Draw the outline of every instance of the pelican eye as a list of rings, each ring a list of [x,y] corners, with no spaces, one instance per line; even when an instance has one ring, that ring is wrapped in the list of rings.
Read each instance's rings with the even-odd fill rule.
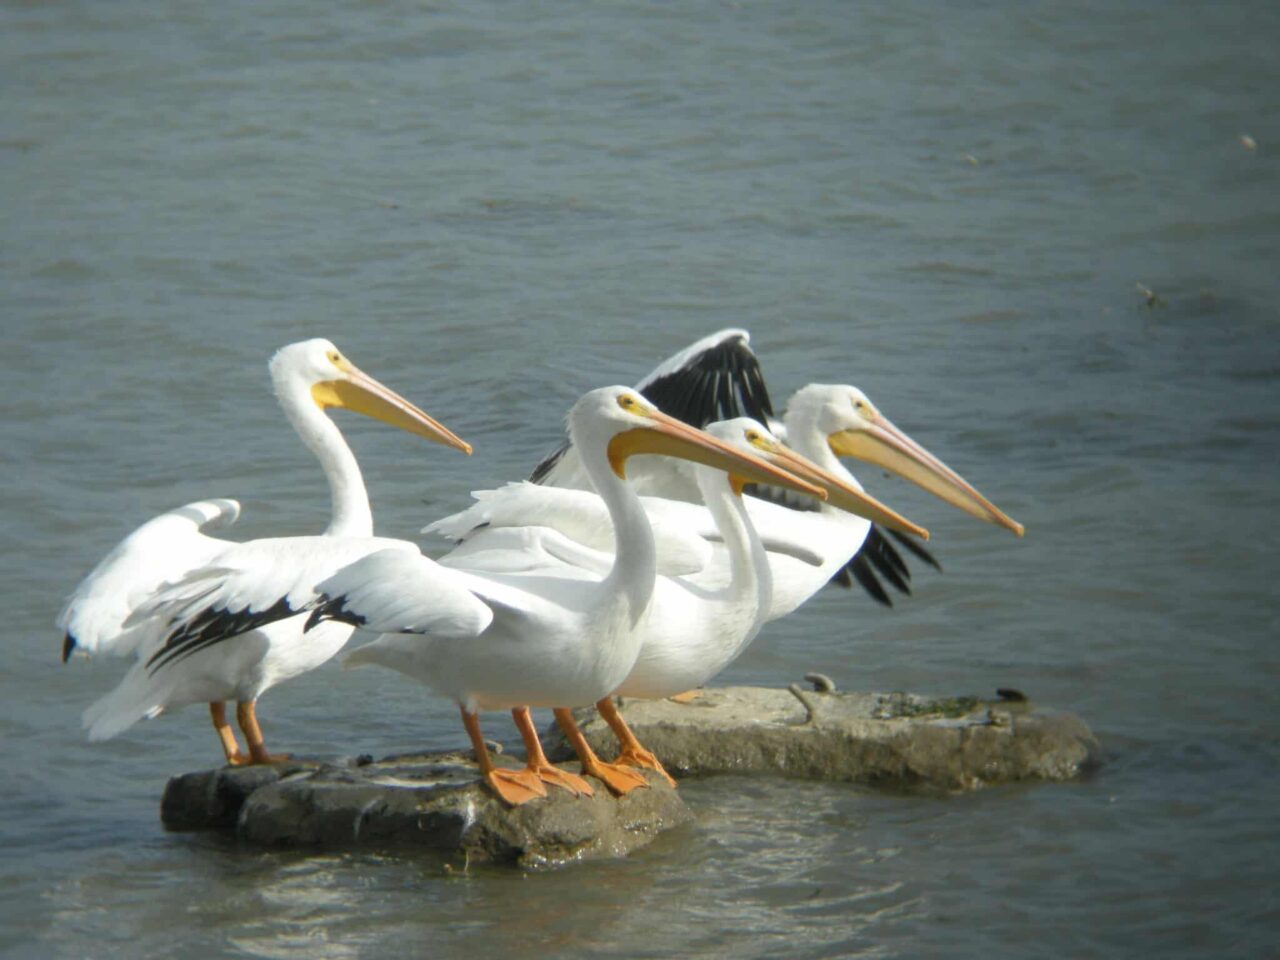
[[[327,359],[336,366],[341,365],[343,358],[341,354],[336,350],[331,350],[326,353]]]
[[[762,440],[761,436],[757,431],[751,430],[746,431],[746,440],[752,444],[759,444]]]
[[[627,410],[633,409],[636,406],[637,402],[634,397],[624,394],[617,399],[618,404],[622,409]]]

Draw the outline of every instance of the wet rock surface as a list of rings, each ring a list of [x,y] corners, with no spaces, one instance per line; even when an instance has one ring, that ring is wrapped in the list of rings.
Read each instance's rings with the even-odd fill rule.
[[[986,701],[977,697],[931,698],[902,693],[884,694],[807,690],[748,687],[709,688],[688,704],[669,701],[625,701],[620,710],[640,741],[660,758],[674,777],[719,774],[767,774],[866,784],[896,789],[953,792],[1024,780],[1062,781],[1075,777],[1098,763],[1100,746],[1087,725],[1072,713],[1041,712],[1017,691],[1002,691],[1004,697]],[[617,750],[612,732],[591,710],[580,717],[584,734],[603,757]],[[550,730],[544,739],[553,759],[567,755],[568,747]]]
[[[648,774],[649,787],[616,799],[596,780],[594,797],[579,797],[550,786],[548,796],[511,809],[481,783],[470,754],[446,753],[327,764],[289,762],[266,767],[224,768],[171,778],[162,801],[162,820],[170,830],[232,829],[242,841],[258,846],[333,849],[429,850],[469,863],[486,861],[531,866],[626,854],[693,817],[677,793],[655,774]],[[689,704],[666,701],[626,701],[621,711],[635,733],[676,778],[728,773],[788,776],[911,790],[952,792],[1017,781],[1071,779],[1098,763],[1099,745],[1086,724],[1073,714],[1040,711],[1014,690],[994,700],[808,690],[734,687],[708,689]],[[582,711],[582,730],[606,760],[618,749],[612,733],[593,711]],[[568,759],[569,749],[554,729],[543,736],[553,760]]]
[[[495,862],[533,866],[593,858],[624,856],[664,831],[693,818],[675,791],[653,775],[649,787],[616,799],[596,780],[594,797],[579,797],[549,786],[548,796],[511,809],[478,781],[478,772],[468,754],[434,754],[330,765],[287,763],[267,767],[225,768],[171,778],[162,801],[162,820],[170,830],[233,829],[240,839],[256,846],[333,849],[429,850],[470,863]]]

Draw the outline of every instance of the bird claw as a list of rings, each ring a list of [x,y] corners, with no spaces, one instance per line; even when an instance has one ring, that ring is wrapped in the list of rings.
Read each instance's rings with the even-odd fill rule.
[[[636,749],[632,748],[623,750],[616,759],[615,763],[633,767],[647,768],[653,770],[666,780],[669,785],[673,788],[677,786],[677,781],[669,775],[661,763],[653,753],[645,749]]]
[[[625,795],[635,789],[649,786],[647,779],[641,774],[626,766],[601,761],[589,768],[584,768],[584,772],[599,779],[615,796]]]
[[[268,753],[265,749],[255,750],[251,749],[247,765],[262,765],[280,763],[286,762],[292,760],[292,754],[285,753],[281,754],[274,754]]]
[[[542,782],[561,788],[576,796],[592,797],[594,793],[592,786],[583,778],[548,764],[537,768],[536,773]]]
[[[502,800],[513,807],[547,795],[546,790],[537,773],[523,768],[518,770],[502,769],[494,769],[485,775],[484,780]]]

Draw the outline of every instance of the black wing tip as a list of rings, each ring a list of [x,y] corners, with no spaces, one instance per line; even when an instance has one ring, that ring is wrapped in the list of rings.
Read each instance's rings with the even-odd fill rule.
[[[304,633],[308,632],[323,621],[333,620],[345,623],[355,627],[361,627],[367,623],[367,618],[350,610],[346,606],[347,595],[343,594],[332,598],[326,595],[322,595],[320,603],[312,610],[304,626]]]
[[[64,663],[68,662],[70,657],[78,645],[76,638],[68,631],[64,637],[61,654],[61,661]]]
[[[766,425],[775,416],[758,360],[749,344],[749,333],[737,328],[726,328],[722,336],[686,360],[685,365],[656,376],[652,373],[642,379],[638,387],[661,411],[696,427],[704,427],[710,422],[748,415]],[[572,444],[567,440],[536,465],[528,478],[531,483],[544,484]],[[677,354],[667,360],[658,369],[672,361]]]
[[[773,410],[757,359],[741,333],[735,333],[687,359],[685,365],[657,376],[646,377],[641,386],[647,398],[668,414],[700,428],[711,422],[739,416],[749,416],[766,423],[773,417]]]
[[[893,608],[892,598],[879,581],[865,557],[860,552],[832,578],[832,582],[836,582],[847,589],[852,588],[854,581],[875,601],[885,607]]]
[[[872,525],[861,549],[830,580],[849,589],[855,581],[875,600],[883,606],[892,607],[893,603],[889,593],[881,582],[881,577],[903,595],[911,596],[910,582],[912,574],[905,561],[879,527]],[[940,571],[942,567],[931,553],[911,538],[891,530],[887,532],[915,557]]]
[[[923,546],[922,542],[912,536],[893,530],[887,531],[903,546],[916,557],[941,572],[943,568],[932,552]]]
[[[566,439],[553,452],[542,459],[534,468],[529,477],[529,483],[542,484],[571,447],[571,443]]]
[[[164,666],[180,661],[202,649],[233,638],[274,622],[288,618],[302,612],[289,605],[287,597],[282,597],[269,607],[259,611],[253,611],[248,607],[235,611],[224,608],[207,608],[173,629],[166,637],[163,645],[147,661],[146,666],[153,675]]]

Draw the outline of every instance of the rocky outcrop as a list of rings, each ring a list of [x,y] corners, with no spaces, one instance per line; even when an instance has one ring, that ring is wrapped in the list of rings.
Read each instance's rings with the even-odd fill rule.
[[[514,808],[507,807],[482,785],[469,755],[436,754],[336,765],[288,763],[267,767],[229,768],[182,775],[169,780],[162,802],[162,819],[169,829],[232,828],[244,842],[270,847],[361,848],[433,851],[467,863],[491,861],[531,866],[602,857],[620,857],[649,842],[661,832],[692,818],[676,792],[654,776],[649,787],[615,799],[596,781],[594,797],[576,797],[561,789],[548,788],[548,796]]]
[[[804,690],[794,685],[788,689],[748,687],[708,688],[688,704],[669,701],[626,701],[620,711],[641,742],[658,756],[674,777],[719,774],[768,774],[950,793],[1021,780],[1067,780],[1098,762],[1099,745],[1086,724],[1073,714],[1040,712],[1016,690],[989,702],[973,697],[934,699],[904,693],[882,694]],[[582,712],[582,729],[594,748],[606,757],[618,748],[610,730],[593,712]],[[567,755],[568,748],[553,730],[545,737],[553,759]]]
[[[417,849],[436,852],[466,863],[488,861],[530,866],[626,854],[692,817],[676,791],[652,774],[648,786],[616,799],[597,781],[594,797],[580,797],[549,787],[547,797],[510,809],[481,784],[470,755],[453,753],[324,764],[293,762],[264,767],[230,768],[176,776],[167,784],[161,817],[169,829],[227,829],[251,844],[278,847]],[[794,685],[790,689],[712,688],[687,705],[668,701],[629,701],[621,709],[638,738],[678,777],[728,773],[787,776],[948,793],[1021,780],[1066,780],[1098,762],[1099,745],[1086,725],[1072,714],[1039,712],[1012,690],[992,702],[970,697],[937,700],[912,695],[805,691]],[[582,730],[606,759],[617,749],[612,734],[593,712],[583,711]],[[544,738],[554,759],[568,757],[568,748],[552,730]]]

